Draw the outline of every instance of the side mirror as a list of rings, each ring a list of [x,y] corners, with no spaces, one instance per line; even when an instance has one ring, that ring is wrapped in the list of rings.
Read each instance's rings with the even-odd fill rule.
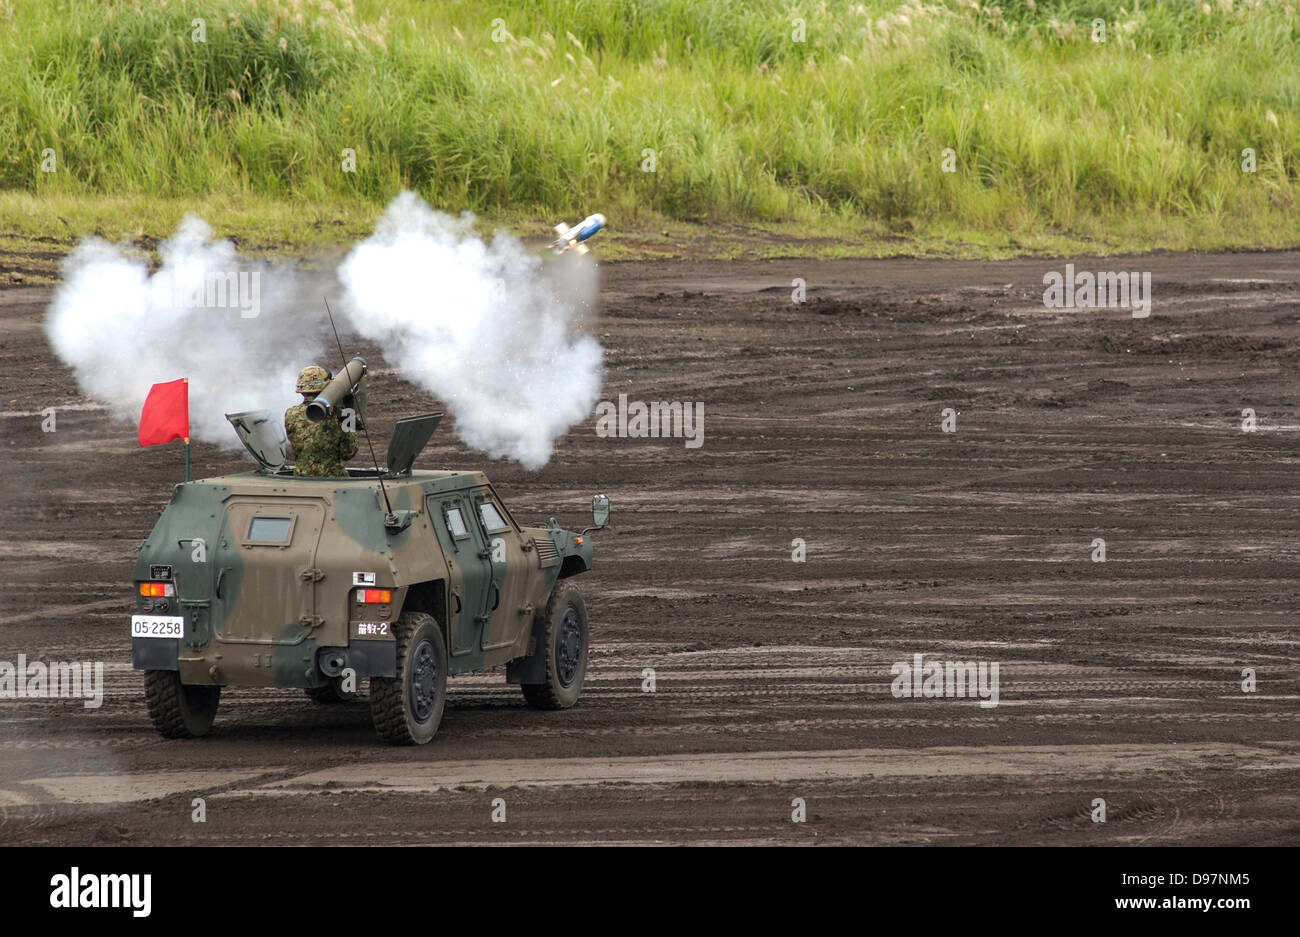
[[[592,497],[592,515],[594,528],[597,529],[607,527],[610,513],[610,501],[607,495],[601,494]]]

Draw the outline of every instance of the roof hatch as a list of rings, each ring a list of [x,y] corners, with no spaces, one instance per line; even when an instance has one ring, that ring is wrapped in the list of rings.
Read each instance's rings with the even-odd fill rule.
[[[289,445],[282,417],[270,410],[258,410],[225,415],[247,450],[257,461],[262,468],[273,473],[284,467],[288,461]]]
[[[423,449],[435,431],[444,414],[440,411],[427,414],[404,418],[396,422],[389,444],[387,455],[387,469],[390,476],[402,475],[410,472],[415,458]]]

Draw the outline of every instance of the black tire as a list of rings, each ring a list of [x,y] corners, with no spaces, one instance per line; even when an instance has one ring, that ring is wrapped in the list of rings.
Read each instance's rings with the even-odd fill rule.
[[[543,617],[545,624],[543,646],[537,649],[545,661],[546,681],[536,684],[520,684],[527,704],[535,708],[553,710],[570,708],[578,701],[584,683],[589,649],[589,632],[587,614],[581,592],[575,586],[562,579],[553,590]]]
[[[441,720],[445,705],[447,677],[447,653],[440,627],[434,618],[424,613],[406,613],[393,625],[397,646],[396,676],[391,678],[371,676],[370,707],[375,728],[380,738],[389,743],[399,745],[424,744],[433,739]]]
[[[359,691],[347,692],[341,689],[342,677],[336,677],[324,686],[309,688],[305,690],[306,695],[315,703],[325,705],[354,702],[361,699],[362,695]],[[361,678],[357,677],[358,685]]]
[[[211,728],[219,705],[221,686],[183,685],[177,671],[165,670],[148,670],[145,674],[145,689],[148,712],[155,729],[165,738],[195,738],[207,734]]]

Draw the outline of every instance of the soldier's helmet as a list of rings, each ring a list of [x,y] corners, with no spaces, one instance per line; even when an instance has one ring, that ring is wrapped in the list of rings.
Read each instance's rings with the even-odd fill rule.
[[[330,380],[329,372],[324,368],[315,364],[302,368],[297,378],[296,391],[300,393],[317,393],[325,388]]]

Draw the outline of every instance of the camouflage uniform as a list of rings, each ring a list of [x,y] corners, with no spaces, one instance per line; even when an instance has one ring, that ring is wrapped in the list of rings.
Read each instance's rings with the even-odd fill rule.
[[[344,431],[337,413],[333,411],[320,423],[312,423],[307,416],[307,405],[328,382],[328,372],[315,365],[301,371],[297,389],[303,396],[303,402],[286,410],[284,417],[285,431],[296,457],[294,472],[295,476],[328,477],[347,477],[345,461],[355,456],[357,449],[357,433]]]

